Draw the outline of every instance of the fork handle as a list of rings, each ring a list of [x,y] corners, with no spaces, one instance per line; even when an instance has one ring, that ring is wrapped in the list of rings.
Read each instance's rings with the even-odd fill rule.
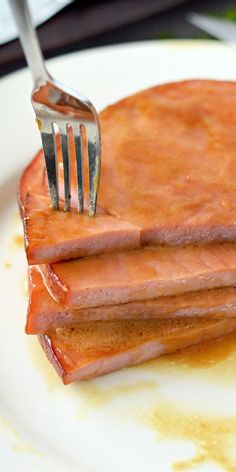
[[[27,62],[32,74],[34,81],[36,85],[40,85],[49,79],[49,76],[45,67],[41,49],[32,21],[28,5],[26,0],[9,0],[12,11],[18,30],[21,43]]]

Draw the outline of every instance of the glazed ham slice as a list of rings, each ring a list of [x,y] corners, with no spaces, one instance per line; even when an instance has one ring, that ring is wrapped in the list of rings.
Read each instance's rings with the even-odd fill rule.
[[[236,83],[198,80],[194,80],[163,85],[149,89],[127,98],[109,107],[100,115],[103,140],[103,164],[99,202],[102,207],[111,209],[116,214],[141,228],[141,241],[142,245],[159,244],[181,244],[212,241],[222,241],[236,240],[236,136],[234,131],[236,122]]]
[[[236,284],[236,245],[216,245],[212,244],[207,246],[199,246],[148,248],[134,251],[120,252],[70,261],[44,265],[40,266],[47,286],[54,296],[62,305],[72,308],[79,308],[94,307],[104,305],[113,305],[174,295],[219,287],[232,286]]]
[[[222,335],[235,331],[236,327],[236,319],[225,320],[187,319],[179,319],[133,320],[85,322],[70,328],[59,328],[45,335],[40,335],[39,340],[48,358],[55,368],[65,384],[75,381],[92,378],[132,365],[137,364],[166,353],[170,353],[182,348],[208,340],[216,338]]]
[[[45,196],[36,194],[28,194],[26,198],[24,216],[25,244],[27,257],[29,264],[50,262],[51,260],[58,261],[113,251],[115,246],[117,250],[138,248],[140,239],[139,230],[127,222],[106,213],[99,208],[96,218],[89,218],[87,214],[80,215],[76,210],[70,212],[56,211],[50,208],[50,198]]]
[[[131,319],[136,319],[188,317],[195,317],[199,316],[216,319],[231,317],[236,318],[236,289],[233,287],[198,292],[180,295],[176,297],[161,297],[157,299],[127,303],[116,305],[107,305],[93,308],[75,309],[69,309],[60,304],[50,295],[43,282],[42,275],[37,267],[33,266],[29,268],[29,300],[27,316],[26,329],[26,334],[33,334],[46,333],[59,327],[66,326],[70,327],[82,321],[114,320]]]
[[[72,212],[70,226],[73,236],[65,240],[64,233],[65,227],[60,212],[55,212],[53,221],[58,233],[57,246],[48,236],[48,213],[42,199],[42,203],[41,223],[37,223],[37,217],[28,201],[26,214],[27,246],[30,263],[53,262],[71,257],[76,257],[106,251],[101,242],[101,235],[105,234],[109,249],[116,251],[125,243],[127,249],[141,246],[165,244],[170,245],[215,242],[236,242],[236,136],[235,132],[236,114],[236,83],[198,80],[158,86],[129,97],[109,107],[100,114],[103,143],[102,168],[99,202],[100,213],[96,216],[96,223],[91,219],[84,226],[84,219]],[[36,178],[37,167],[34,162],[22,178],[20,194],[21,204],[25,206],[25,197],[27,193],[38,193],[45,195],[47,191],[43,166],[39,165],[40,171]],[[71,149],[72,159],[72,206],[75,206],[77,197],[73,159],[73,149]],[[134,229],[131,240],[123,234],[127,231],[130,236]],[[114,225],[114,234],[110,225],[112,216]],[[37,159],[37,163],[43,160],[42,153]],[[62,181],[60,177],[60,191],[62,196]],[[81,232],[77,221],[81,221]],[[104,214],[111,217],[104,219]],[[31,229],[35,224],[35,232]]]

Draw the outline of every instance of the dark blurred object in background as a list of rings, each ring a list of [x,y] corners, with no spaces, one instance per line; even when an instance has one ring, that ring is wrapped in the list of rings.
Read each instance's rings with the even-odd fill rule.
[[[76,0],[38,28],[39,37],[46,58],[77,50],[111,44],[133,41],[153,39],[188,38],[202,38],[206,36],[187,22],[186,18],[189,12],[203,12],[236,19],[236,5],[235,0],[127,0],[95,0],[91,1],[85,0]],[[0,77],[6,74],[26,65],[18,39],[0,46]]]

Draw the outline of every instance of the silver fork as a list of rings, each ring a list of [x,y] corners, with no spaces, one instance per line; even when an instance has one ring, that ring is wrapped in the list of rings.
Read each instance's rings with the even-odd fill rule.
[[[65,201],[64,210],[70,210],[70,155],[69,136],[73,133],[75,151],[78,194],[78,210],[81,214],[84,210],[84,192],[83,147],[82,137],[84,128],[86,133],[89,176],[89,216],[94,216],[96,212],[97,196],[99,186],[100,172],[101,147],[99,118],[95,109],[89,100],[54,80],[47,72],[38,40],[34,29],[26,0],[10,0],[12,11],[19,31],[19,35],[26,59],[32,74],[35,86],[31,98],[41,136],[45,159],[52,208],[59,208],[56,131],[59,130],[63,164]]]

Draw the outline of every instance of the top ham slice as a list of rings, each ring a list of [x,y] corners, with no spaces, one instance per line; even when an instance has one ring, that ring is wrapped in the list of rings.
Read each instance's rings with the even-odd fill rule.
[[[102,174],[99,202],[102,207],[111,209],[117,215],[140,227],[142,245],[157,244],[182,244],[196,242],[235,240],[236,234],[236,100],[236,83],[198,80],[163,85],[139,93],[109,107],[100,115],[103,139]]]
[[[27,257],[29,264],[42,263],[53,261],[57,261],[111,252],[116,248],[116,250],[129,249],[133,249],[139,247],[139,230],[135,228],[127,222],[108,214],[103,213],[99,210],[99,216],[94,218],[90,218],[85,214],[81,215],[77,212],[73,211],[67,212],[53,210],[50,206],[50,202],[49,197],[44,197],[43,195],[29,194],[26,199],[24,218],[25,245]]]
[[[47,211],[43,207],[35,209],[29,196],[25,216],[28,257],[31,264],[50,262],[106,252],[101,242],[103,232],[109,241],[106,245],[109,251],[137,248],[141,246],[165,244],[172,245],[213,242],[236,242],[236,82],[226,82],[195,80],[158,86],[129,97],[109,107],[100,114],[102,134],[102,169],[99,199],[99,210],[95,221],[89,218],[84,231],[83,217],[72,211],[70,225],[70,237],[66,239],[64,234],[65,226],[59,212],[54,212],[52,217],[56,228],[56,237],[60,250],[49,231],[47,218],[38,219],[38,211]],[[35,165],[23,175],[21,183],[20,200],[25,208],[25,195],[36,193],[40,195],[48,194],[42,165],[34,183]],[[72,207],[76,204],[76,190],[72,148]],[[114,230],[109,226],[113,217]],[[62,187],[61,171],[59,172],[61,191]],[[106,220],[110,230],[106,232]],[[92,238],[88,239],[91,228]],[[129,237],[124,237],[127,230]],[[39,232],[44,237],[38,238]],[[38,160],[43,159],[42,153]],[[108,214],[110,218],[103,218]]]

